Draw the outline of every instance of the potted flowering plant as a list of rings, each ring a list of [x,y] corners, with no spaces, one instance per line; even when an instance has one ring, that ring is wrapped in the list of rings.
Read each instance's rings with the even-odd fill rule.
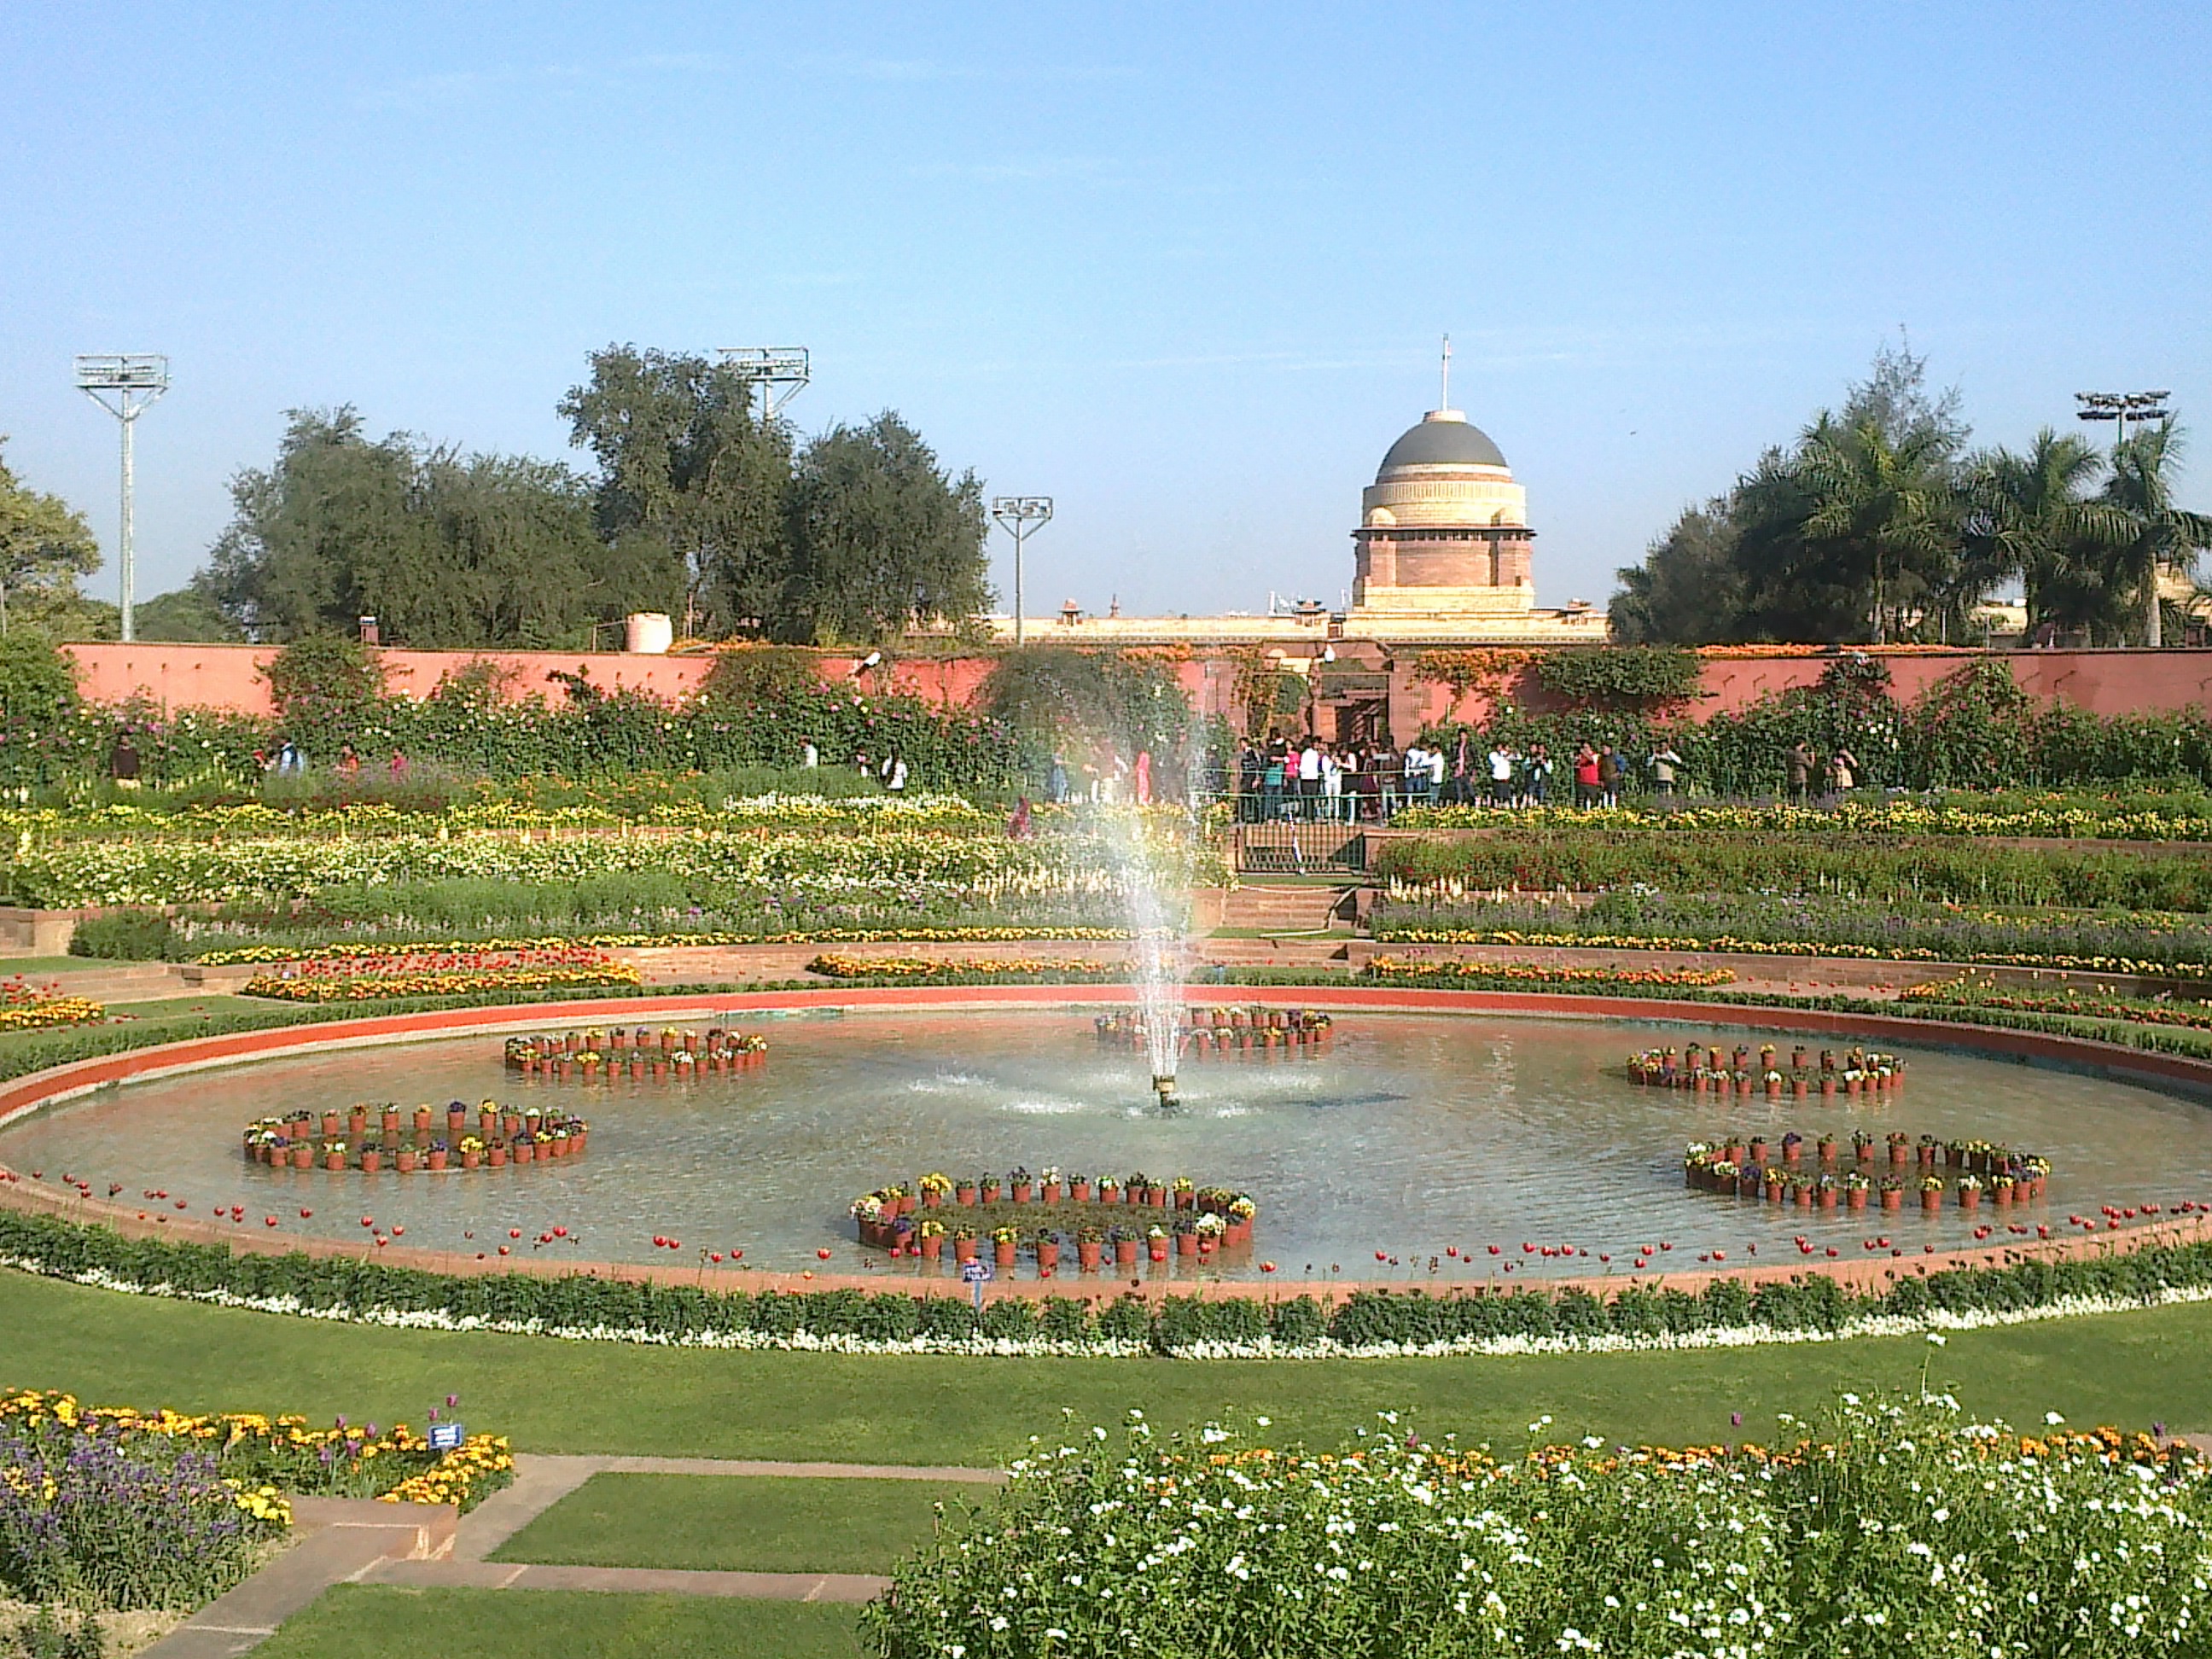
[[[396,1165],[399,1173],[414,1173],[419,1163],[419,1154],[412,1143],[403,1143],[398,1149],[396,1157]]]
[[[994,1230],[992,1235],[996,1265],[1001,1268],[1010,1268],[1016,1265],[1019,1240],[1018,1231],[1012,1226],[1002,1226]]]
[[[955,1203],[963,1206],[972,1206],[976,1203],[977,1194],[976,1182],[971,1177],[957,1178],[954,1187]]]
[[[1966,1210],[1978,1210],[1984,1185],[1979,1176],[1967,1173],[1959,1177],[1956,1183],[1957,1200],[1960,1208]]]
[[[1033,1235],[1032,1244],[1040,1274],[1048,1274],[1057,1267],[1060,1249],[1059,1236],[1050,1230],[1042,1230]]]
[[[1803,1136],[1795,1130],[1785,1133],[1783,1142],[1783,1156],[1784,1163],[1794,1164],[1801,1161]]]
[[[346,1169],[347,1148],[343,1140],[332,1139],[324,1143],[323,1151],[324,1167],[328,1170],[337,1171]]]
[[[1880,1201],[1881,1209],[1887,1212],[1901,1211],[1904,1182],[1896,1176],[1886,1176],[1881,1179],[1880,1188]]]
[[[1086,1224],[1079,1231],[1077,1239],[1079,1269],[1084,1272],[1098,1271],[1105,1243],[1105,1232],[1097,1226]]]
[[[1066,1178],[1070,1198],[1076,1203],[1089,1203],[1091,1200],[1093,1188],[1091,1180],[1086,1174],[1073,1173]]]
[[[508,1143],[504,1139],[495,1139],[489,1143],[486,1152],[487,1164],[492,1168],[504,1168],[509,1161],[510,1153]]]
[[[442,1171],[447,1169],[450,1150],[447,1141],[441,1139],[433,1142],[429,1149],[428,1159],[428,1168],[434,1171]]]
[[[475,1170],[480,1166],[484,1149],[484,1141],[478,1136],[472,1134],[463,1137],[459,1144],[462,1159],[462,1167],[465,1170]]]
[[[1874,1139],[1870,1133],[1863,1129],[1854,1130],[1851,1137],[1855,1159],[1861,1162],[1868,1161],[1871,1158]]]
[[[1137,1261],[1139,1243],[1139,1235],[1129,1230],[1117,1226],[1109,1230],[1109,1237],[1113,1246],[1116,1266],[1132,1266]]]
[[[364,1141],[361,1146],[361,1169],[368,1174],[380,1171],[383,1152],[381,1146],[374,1142]]]
[[[1024,1167],[1018,1167],[1006,1177],[1012,1203],[1024,1205],[1030,1203],[1034,1189],[1033,1179]]]
[[[922,1257],[928,1260],[941,1260],[945,1231],[944,1223],[933,1218],[925,1218],[920,1222],[917,1229]]]
[[[1195,1217],[1178,1216],[1174,1224],[1173,1235],[1176,1252],[1179,1255],[1196,1255],[1198,1249],[1198,1238]]]
[[[1893,1167],[1904,1166],[1911,1160],[1911,1139],[1901,1131],[1891,1131],[1887,1135],[1888,1161]]]
[[[1947,1184],[1940,1176],[1929,1175],[1921,1178],[1919,1184],[1922,1206],[1924,1212],[1934,1213],[1940,1209]]]
[[[1816,1144],[1818,1162],[1824,1164],[1834,1163],[1836,1158],[1837,1142],[1833,1133],[1822,1133]]]
[[[1999,1173],[1990,1176],[1989,1187],[1992,1205],[2000,1208],[2008,1207],[2015,1195],[2016,1182],[2012,1176],[2007,1173]]]
[[[1188,1210],[1195,1206],[1195,1193],[1193,1182],[1188,1178],[1180,1176],[1173,1178],[1171,1187],[1174,1206],[1179,1210]]]
[[[963,1263],[975,1258],[978,1249],[977,1236],[972,1225],[963,1223],[957,1225],[952,1234],[955,1258],[957,1261]]]
[[[1048,1205],[1056,1204],[1062,1200],[1063,1187],[1060,1172],[1056,1167],[1048,1166],[1039,1172],[1038,1180],[1041,1202]]]
[[[1871,1183],[1865,1176],[1854,1171],[1844,1176],[1842,1185],[1846,1196],[1847,1207],[1853,1211],[1863,1211],[1868,1207]]]
[[[1124,1201],[1120,1183],[1115,1178],[1109,1176],[1102,1176],[1097,1182],[1097,1200],[1103,1204],[1112,1204]]]
[[[1146,1237],[1149,1258],[1155,1263],[1167,1261],[1169,1248],[1165,1230],[1156,1224],[1146,1230]]]
[[[996,1175],[988,1174],[981,1176],[978,1184],[981,1202],[985,1205],[994,1204],[999,1201],[1003,1190],[1002,1182]]]
[[[940,1206],[946,1194],[951,1190],[952,1183],[950,1177],[940,1172],[932,1172],[921,1176],[916,1183],[922,1206],[926,1207]]]

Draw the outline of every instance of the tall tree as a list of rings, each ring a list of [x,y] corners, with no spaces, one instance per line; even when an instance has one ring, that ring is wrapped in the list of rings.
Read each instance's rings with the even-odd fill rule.
[[[79,600],[75,580],[97,569],[101,561],[97,544],[84,516],[60,496],[35,491],[21,483],[0,453],[0,628],[4,628],[10,605],[21,616],[48,621],[47,612],[70,610]]]
[[[1793,465],[1807,511],[1794,525],[1776,527],[1802,569],[1818,568],[1833,583],[1866,595],[1866,617],[1876,642],[1888,639],[1893,618],[1906,605],[1932,599],[1947,580],[1958,544],[1956,504],[1950,477],[1950,443],[1941,431],[1911,426],[1895,434],[1871,415],[1848,427],[1824,416],[1806,432]]]
[[[1738,533],[1730,516],[1730,501],[1724,497],[1684,511],[1671,528],[1650,545],[1644,563],[1616,572],[1620,586],[1610,605],[1613,637],[1629,644],[1702,644],[1738,639],[1745,596],[1736,561]]]
[[[2182,448],[2182,431],[2170,420],[2142,429],[2114,449],[2112,475],[2103,493],[2103,501],[2124,517],[2124,529],[2116,559],[2117,574],[2136,589],[2145,620],[2145,643],[2154,649],[2162,644],[2162,621],[2159,576],[2166,569],[2185,577],[2193,572],[2197,553],[2212,548],[2212,516],[2179,508],[2174,502],[2173,480]]]
[[[683,572],[684,593],[704,633],[762,626],[787,609],[788,558],[785,509],[791,471],[790,436],[780,422],[763,422],[752,411],[750,385],[728,368],[699,356],[611,345],[591,356],[589,382],[572,388],[559,405],[576,446],[590,449],[600,468],[596,507],[600,534],[629,560],[649,562],[655,550]]]
[[[2114,552],[2125,532],[2124,520],[2108,505],[2092,498],[2105,463],[2093,447],[2073,434],[2060,435],[2047,427],[2039,431],[2026,453],[2016,453],[2001,447],[1970,459],[1963,471],[1962,568],[1984,592],[2006,578],[2021,580],[2030,632],[2049,626],[2096,634],[2116,628],[2118,596],[2109,580]]]
[[[387,637],[424,647],[574,644],[591,620],[672,599],[678,586],[596,535],[590,487],[558,464],[423,447],[402,433],[372,441],[350,407],[330,412],[293,411],[274,467],[243,471],[233,481],[234,515],[195,583],[239,627],[262,640],[287,641],[351,629],[360,615],[375,615]]]
[[[793,480],[789,520],[793,601],[786,624],[790,637],[817,642],[880,640],[921,623],[972,622],[991,601],[984,545],[988,529],[981,483],[971,471],[955,479],[940,468],[934,453],[896,413],[886,412],[862,428],[837,427],[810,442],[800,457]]]

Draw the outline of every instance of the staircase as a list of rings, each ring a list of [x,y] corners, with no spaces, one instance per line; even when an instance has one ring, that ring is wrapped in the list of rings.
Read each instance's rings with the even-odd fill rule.
[[[1269,884],[1261,882],[1240,885],[1227,895],[1220,927],[1225,929],[1262,931],[1270,934],[1319,933],[1334,927],[1351,926],[1358,888],[1352,884]]]

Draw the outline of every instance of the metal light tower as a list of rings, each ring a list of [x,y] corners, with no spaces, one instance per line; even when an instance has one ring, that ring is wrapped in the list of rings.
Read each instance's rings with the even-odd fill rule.
[[[807,348],[725,348],[717,349],[723,365],[751,386],[758,386],[761,395],[761,422],[766,426],[811,380],[811,356]]]
[[[97,354],[77,356],[75,360],[75,384],[120,422],[120,508],[118,541],[120,634],[125,643],[134,640],[134,483],[133,435],[137,417],[169,387],[167,356],[159,354]]]
[[[2108,392],[2076,392],[2078,419],[2086,422],[2117,422],[2115,460],[2126,442],[2129,421],[2156,421],[2169,418],[2170,411],[2165,405],[2170,392],[2160,390],[2127,393]],[[2150,649],[2162,646],[2162,620],[2155,561],[2150,574],[2146,641]]]
[[[990,514],[999,526],[1012,535],[1015,545],[1014,580],[1014,643],[1018,648],[1024,642],[1024,624],[1023,602],[1024,548],[1026,538],[1051,520],[1054,511],[1053,498],[1047,496],[1001,496],[992,499]]]

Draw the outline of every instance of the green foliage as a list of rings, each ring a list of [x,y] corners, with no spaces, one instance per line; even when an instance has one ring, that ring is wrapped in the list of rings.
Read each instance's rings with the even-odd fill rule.
[[[1698,694],[1703,664],[1695,652],[1670,645],[1629,645],[1547,652],[1536,660],[1534,672],[1538,684],[1549,694],[1587,708],[1651,710],[1664,705],[1681,703]]]
[[[967,623],[980,615],[991,600],[983,547],[988,531],[981,483],[971,471],[955,479],[940,468],[933,451],[894,413],[886,412],[862,428],[835,427],[807,445],[794,466],[788,501],[790,571],[782,615],[771,620],[770,631],[781,637],[823,643],[885,641],[909,629]]]
[[[1170,659],[1146,654],[1039,646],[1002,656],[984,684],[983,705],[1010,728],[1044,744],[1132,758],[1146,750],[1158,761],[1182,753],[1190,726],[1190,708]]]
[[[1685,509],[1670,529],[1650,544],[1643,563],[1616,571],[1620,586],[1608,606],[1613,638],[1628,645],[1686,645],[1739,641],[1744,638],[1744,576],[1736,562],[1738,532],[1726,497]]]
[[[0,636],[0,786],[37,788],[86,765],[100,765],[101,756],[77,717],[79,708],[74,664],[43,630],[22,624]]]
[[[76,599],[76,579],[96,570],[100,562],[98,546],[84,515],[59,496],[39,493],[21,483],[0,454],[0,624],[4,624],[11,607],[19,619],[39,617]]]
[[[192,588],[256,638],[288,641],[354,628],[360,615],[376,615],[386,639],[427,648],[499,643],[546,646],[580,640],[592,620],[639,608],[665,608],[677,587],[597,534],[587,487],[558,464],[422,447],[402,432],[373,442],[349,406],[328,412],[294,411],[272,468],[242,471],[233,483],[234,515]]]
[[[79,957],[140,961],[179,960],[175,932],[168,916],[159,909],[138,908],[113,910],[84,919],[72,932],[68,954]]]
[[[31,1617],[10,1627],[0,1639],[0,1659],[104,1659],[108,1650],[96,1616],[81,1611],[64,1620],[52,1603],[43,1601]]]
[[[146,641],[233,643],[241,641],[245,635],[233,617],[226,613],[204,583],[197,582],[138,603],[134,606],[134,631],[137,638]]]

